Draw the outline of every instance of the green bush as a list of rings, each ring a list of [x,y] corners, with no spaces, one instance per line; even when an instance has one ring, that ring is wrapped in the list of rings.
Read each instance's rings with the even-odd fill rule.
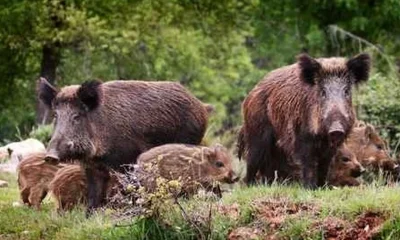
[[[31,132],[29,133],[29,137],[32,138],[38,139],[40,141],[44,144],[47,145],[48,142],[50,141],[53,129],[53,125],[51,124],[47,125],[40,125],[37,127],[33,128]]]

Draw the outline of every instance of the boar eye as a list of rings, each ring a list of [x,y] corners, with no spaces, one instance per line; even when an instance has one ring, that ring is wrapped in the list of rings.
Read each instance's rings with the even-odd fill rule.
[[[345,96],[348,97],[350,96],[350,89],[348,88],[347,87],[344,91]]]
[[[224,167],[224,163],[220,161],[216,161],[215,165],[219,168]]]
[[[73,114],[72,118],[74,122],[79,122],[80,120],[80,115],[78,114],[74,115]]]
[[[321,93],[322,98],[326,98],[327,94],[325,89],[323,89],[322,88]]]
[[[344,162],[350,162],[351,161],[350,158],[346,157],[343,157],[342,160]]]
[[[382,145],[378,145],[376,146],[378,150],[383,150],[383,146]]]

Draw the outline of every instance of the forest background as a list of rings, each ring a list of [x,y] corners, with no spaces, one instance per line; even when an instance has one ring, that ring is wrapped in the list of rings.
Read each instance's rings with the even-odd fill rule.
[[[397,150],[400,134],[400,84],[399,80],[400,50],[400,1],[394,0],[368,1],[346,0],[224,0],[218,1],[164,0],[7,0],[0,3],[0,142],[5,143],[30,136],[46,141],[51,127],[38,128],[38,125],[51,123],[51,114],[36,100],[36,81],[41,75],[57,86],[81,83],[86,80],[99,79],[106,81],[118,79],[163,80],[179,81],[203,101],[214,105],[216,110],[210,122],[208,136],[219,136],[241,125],[241,103],[245,96],[266,73],[276,68],[295,62],[295,56],[304,51],[315,57],[343,56],[347,57],[366,51],[373,57],[374,65],[370,81],[355,92],[354,96],[358,117],[375,125],[389,142],[392,149]]]

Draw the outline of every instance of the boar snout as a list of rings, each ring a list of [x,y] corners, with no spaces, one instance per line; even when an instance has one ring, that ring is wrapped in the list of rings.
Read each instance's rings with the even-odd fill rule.
[[[341,144],[344,140],[345,136],[345,133],[343,125],[338,121],[335,121],[331,126],[328,131],[329,140],[333,146],[337,146]]]
[[[355,169],[351,172],[351,176],[354,177],[355,177],[355,178],[360,176],[366,172],[365,167],[364,169],[361,165]]]
[[[232,184],[238,181],[239,180],[239,176],[235,173],[234,172],[230,172],[227,177],[224,178],[224,182],[230,184]]]
[[[51,149],[52,150],[48,150],[45,156],[44,160],[47,162],[54,164],[58,163],[60,160],[58,153],[55,150]]]
[[[68,150],[72,151],[74,147],[74,142],[72,141],[68,141],[66,144]]]
[[[393,168],[394,171],[398,171],[399,169],[399,165],[397,164],[395,164]]]

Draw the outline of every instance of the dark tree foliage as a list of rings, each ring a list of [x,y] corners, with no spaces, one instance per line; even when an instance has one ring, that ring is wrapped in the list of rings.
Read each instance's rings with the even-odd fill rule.
[[[210,133],[220,133],[241,124],[241,102],[248,92],[269,70],[295,62],[295,56],[302,52],[306,52],[313,56],[349,56],[361,52],[369,52],[374,58],[374,70],[370,82],[355,96],[360,118],[379,125],[395,146],[400,129],[400,120],[397,101],[400,90],[396,63],[400,50],[400,1],[322,0],[303,1],[297,0],[244,0],[202,1],[176,0],[169,1],[157,0],[9,0],[0,2],[0,71],[2,78],[0,90],[0,137],[3,141],[12,140],[19,136],[26,136],[37,123],[42,123],[45,109],[36,106],[35,82],[42,75],[58,86],[80,83],[89,79],[102,79],[106,81],[116,79],[173,80],[181,82],[203,101],[215,105],[216,110],[210,124]]]

